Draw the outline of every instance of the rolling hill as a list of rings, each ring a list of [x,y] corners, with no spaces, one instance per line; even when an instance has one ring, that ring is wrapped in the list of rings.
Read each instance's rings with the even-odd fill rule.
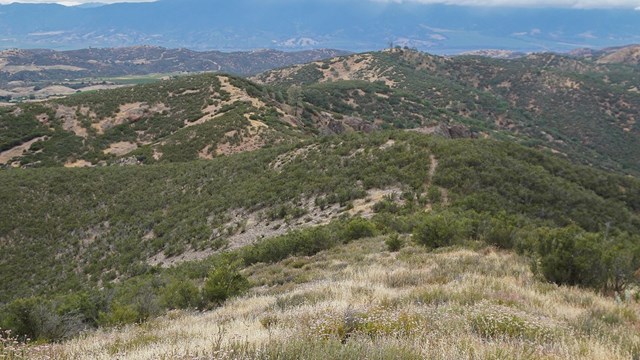
[[[154,83],[0,107],[0,290],[0,327],[13,332],[0,334],[0,357],[109,358],[316,358],[320,357],[373,358],[633,358],[640,348],[639,327],[640,197],[638,131],[634,124],[640,99],[637,65],[604,63],[597,58],[536,53],[512,60],[470,56],[446,58],[395,47],[389,51],[349,55],[271,71],[246,79],[224,74],[187,75]]]
[[[637,87],[640,82],[637,65],[605,64],[600,61],[548,53],[528,55],[517,59],[495,59],[474,56],[440,57],[398,48],[391,51],[359,54],[264,73],[253,78],[256,82],[279,86],[302,85],[308,102],[349,114],[358,114],[371,120],[380,118],[401,127],[426,127],[433,121],[466,123],[474,132],[482,134],[497,131],[511,139],[556,152],[588,164],[594,164],[618,171],[638,171],[640,165],[638,129],[635,125],[640,99]],[[341,80],[373,82],[386,90],[376,90],[373,98],[371,89],[346,88]],[[409,110],[413,115],[385,111],[376,107],[394,105]],[[330,98],[313,90],[319,86],[330,89],[335,96]],[[387,92],[396,94],[389,102]],[[369,113],[374,108],[378,113]]]
[[[491,137],[510,140],[554,152],[585,164],[628,173],[640,171],[640,138],[635,124],[640,100],[638,66],[622,64],[604,64],[598,60],[551,54],[532,54],[521,58],[505,60],[473,56],[447,58],[397,48],[390,51],[350,55],[266,72],[251,78],[255,83],[227,75],[197,75],[130,88],[77,95],[47,102],[0,108],[4,132],[0,144],[0,163],[25,166],[84,165],[106,164],[127,157],[130,162],[184,161],[252,149],[280,142],[292,137],[392,128],[401,128],[456,137]]]

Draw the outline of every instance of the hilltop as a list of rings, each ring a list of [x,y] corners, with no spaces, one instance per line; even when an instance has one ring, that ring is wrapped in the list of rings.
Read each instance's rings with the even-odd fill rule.
[[[640,45],[633,45],[629,46],[615,47],[596,50],[594,49],[577,49],[569,53],[571,54],[580,57],[588,58],[602,64],[615,64],[636,65],[640,65]]]
[[[549,150],[588,164],[596,165],[619,171],[639,171],[640,138],[636,122],[636,111],[640,106],[640,95],[637,88],[640,81],[638,65],[610,64],[551,53],[532,54],[515,59],[496,59],[474,56],[441,57],[399,48],[390,51],[358,54],[271,71],[251,78],[260,83],[281,86],[302,85],[307,101],[321,107],[327,107],[373,119],[381,118],[402,127],[425,127],[434,121],[465,124],[473,131],[483,136],[498,131],[503,135],[495,135]],[[407,109],[410,114],[380,112],[380,107],[395,103],[394,108]],[[347,89],[343,80],[368,82],[360,88],[354,83]],[[321,94],[313,90],[321,86],[332,95]],[[371,82],[381,90],[373,91]],[[396,95],[389,101],[388,94]]]

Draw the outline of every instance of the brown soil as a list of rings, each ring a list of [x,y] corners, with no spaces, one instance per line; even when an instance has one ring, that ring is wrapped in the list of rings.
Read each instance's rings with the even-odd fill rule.
[[[398,197],[403,191],[398,187],[391,187],[384,189],[371,189],[367,191],[367,196],[363,199],[358,199],[353,202],[353,208],[348,212],[352,216],[358,215],[365,218],[370,218],[375,214],[373,210],[373,206],[377,203],[381,201],[386,197],[389,198],[393,198],[395,201],[401,203],[398,201]]]
[[[77,109],[75,108],[62,105],[58,105],[56,109],[56,118],[62,121],[62,126],[64,130],[72,132],[78,136],[85,138],[87,138],[88,134],[87,129],[81,126],[81,125],[77,118]],[[86,115],[90,109],[87,108],[83,108],[79,111]]]
[[[68,162],[64,164],[64,167],[69,168],[76,168],[89,167],[93,167],[92,163],[88,161],[84,160],[78,160],[74,162]]]
[[[0,152],[0,164],[7,164],[11,160],[18,157],[22,156],[25,152],[29,150],[33,144],[39,141],[42,141],[46,139],[46,137],[38,137],[15,147],[6,151]]]
[[[112,154],[118,156],[122,156],[127,154],[137,149],[137,144],[129,142],[119,142],[111,144],[110,144],[109,148],[104,150],[103,149],[103,153],[108,154]]]
[[[120,105],[118,113],[113,117],[102,119],[98,122],[93,124],[92,127],[96,129],[99,134],[103,134],[108,129],[123,124],[140,120],[141,118],[150,113],[160,113],[171,109],[162,103],[155,104],[152,106],[144,102],[137,102],[135,103],[124,104]]]

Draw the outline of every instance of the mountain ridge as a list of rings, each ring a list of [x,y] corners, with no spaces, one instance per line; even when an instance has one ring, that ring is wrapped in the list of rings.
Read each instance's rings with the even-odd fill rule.
[[[383,49],[389,42],[442,54],[500,47],[509,50],[525,52],[550,50],[554,51],[569,50],[586,46],[603,47],[638,42],[638,12],[621,9],[600,9],[596,10],[576,9],[524,9],[499,7],[480,11],[475,7],[397,3],[386,3],[364,0],[346,2],[309,0],[303,2],[273,1],[268,3],[252,0],[245,0],[228,4],[200,0],[188,2],[164,1],[148,3],[125,3],[86,8],[55,5],[19,4],[1,6],[0,47],[32,48],[42,46],[63,49],[94,46],[115,46],[145,44],[202,49],[246,50],[255,48],[302,49],[311,47],[338,48],[359,52]]]

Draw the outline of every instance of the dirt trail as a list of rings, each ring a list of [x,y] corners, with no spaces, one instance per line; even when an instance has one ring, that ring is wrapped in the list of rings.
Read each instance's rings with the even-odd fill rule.
[[[433,181],[437,168],[439,164],[438,159],[437,159],[434,154],[430,155],[430,161],[431,163],[429,173],[429,177],[427,181],[427,185],[430,185]]]
[[[428,178],[425,183],[425,191],[427,191],[433,184],[434,179],[439,163],[438,159],[432,154],[430,157],[430,165],[429,174]],[[441,194],[441,203],[445,206],[449,205],[449,194],[447,189],[438,186],[438,188]],[[428,205],[428,208],[431,209],[431,205]]]
[[[45,140],[47,137],[38,137],[13,148],[0,153],[0,164],[5,164],[9,162],[13,158],[22,156],[25,152],[29,150],[33,144],[39,141]]]

